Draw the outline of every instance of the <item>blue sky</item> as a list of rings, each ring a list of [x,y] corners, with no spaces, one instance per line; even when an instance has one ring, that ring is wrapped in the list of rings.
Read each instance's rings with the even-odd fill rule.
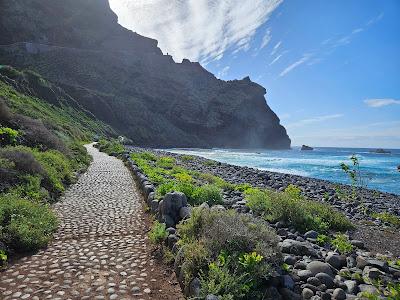
[[[201,62],[203,66],[223,80],[238,79],[248,76],[267,89],[266,101],[280,118],[295,145],[400,148],[400,1],[392,0],[312,1],[262,0],[240,1],[192,0],[182,1],[142,0],[110,0],[111,6],[118,15],[122,25],[145,36],[156,38],[163,52],[171,54],[177,62],[185,57]]]

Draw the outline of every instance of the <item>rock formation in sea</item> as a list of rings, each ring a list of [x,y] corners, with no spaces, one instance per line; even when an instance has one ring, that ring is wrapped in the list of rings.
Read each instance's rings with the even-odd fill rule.
[[[115,131],[132,139],[135,144],[159,147],[233,147],[285,149],[290,147],[290,140],[278,117],[266,103],[264,96],[266,92],[265,88],[253,82],[247,77],[241,80],[225,81],[218,79],[196,62],[185,60],[176,64],[170,55],[163,55],[156,40],[144,37],[120,26],[116,15],[110,8],[107,0],[15,0],[0,2],[0,64],[9,65],[21,69],[30,69],[38,73],[68,94],[67,98],[73,100],[100,120],[112,126]]]
[[[313,147],[308,146],[306,145],[302,145],[301,150],[304,151],[309,151],[314,150]]]

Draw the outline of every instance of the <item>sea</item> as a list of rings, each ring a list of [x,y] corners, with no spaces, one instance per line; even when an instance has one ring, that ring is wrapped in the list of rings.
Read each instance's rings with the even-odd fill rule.
[[[168,149],[168,151],[181,154],[195,155],[234,165],[242,166],[246,166],[268,171],[291,174],[326,180],[338,183],[350,184],[349,178],[343,171],[340,166],[341,163],[351,164],[350,157],[354,154],[359,159],[360,167],[360,173],[367,188],[400,195],[400,172],[397,168],[400,164],[400,149],[385,149],[391,153],[383,154],[372,152],[377,149],[355,148],[316,147],[311,151],[301,151],[299,147],[292,147],[292,150],[266,150],[222,149]]]

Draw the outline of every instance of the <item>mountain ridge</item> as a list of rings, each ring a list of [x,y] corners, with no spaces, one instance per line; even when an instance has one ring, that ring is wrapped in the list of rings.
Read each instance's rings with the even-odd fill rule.
[[[118,19],[106,0],[99,1],[91,0],[80,1],[74,0],[60,1],[17,0],[9,3],[0,2],[0,31],[5,33],[0,39],[0,63],[14,66],[21,69],[31,69],[62,88],[81,105],[103,122],[113,127],[117,132],[130,138],[137,144],[156,147],[214,147],[286,149],[290,147],[290,140],[283,126],[279,125],[279,119],[266,103],[264,96],[266,89],[246,77],[241,80],[225,81],[218,79],[199,64],[185,59],[180,63],[175,63],[170,55],[163,55],[156,40],[147,38],[124,28],[117,23]],[[16,17],[21,21],[21,16],[25,16],[20,23],[15,23]]]

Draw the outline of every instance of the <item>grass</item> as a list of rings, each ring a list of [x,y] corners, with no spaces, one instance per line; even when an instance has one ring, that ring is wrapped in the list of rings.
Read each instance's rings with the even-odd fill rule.
[[[247,201],[247,206],[257,214],[265,218],[270,221],[282,221],[304,232],[310,230],[314,230],[323,233],[329,230],[344,231],[354,228],[352,224],[342,213],[337,211],[329,205],[309,200],[303,197],[300,189],[291,185],[283,192],[276,192],[267,190],[251,189],[247,189],[245,193]]]

